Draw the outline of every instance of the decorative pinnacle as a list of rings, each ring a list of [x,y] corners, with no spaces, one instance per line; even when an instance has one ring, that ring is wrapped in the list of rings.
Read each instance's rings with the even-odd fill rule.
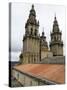
[[[56,19],[56,12],[55,14],[55,21]]]
[[[44,28],[43,26],[42,36],[44,36]]]
[[[34,9],[34,4],[32,4],[32,9]]]
[[[53,23],[58,25],[58,24],[56,16],[56,12],[55,14],[54,21],[55,22]]]

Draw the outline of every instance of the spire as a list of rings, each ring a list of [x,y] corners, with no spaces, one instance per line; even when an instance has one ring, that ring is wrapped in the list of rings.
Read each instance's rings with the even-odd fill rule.
[[[44,26],[43,29],[41,39],[41,45],[45,47],[48,47],[47,40],[46,42],[46,37],[44,31]]]
[[[56,17],[56,13],[55,15],[53,25],[53,32],[58,32],[59,31],[59,27],[58,22]]]
[[[39,26],[39,21],[37,21],[36,16],[36,12],[34,8],[34,5],[32,4],[30,12],[29,17],[27,20],[26,25],[25,23],[25,27],[26,29],[27,25],[32,24],[30,25],[35,25]]]
[[[54,23],[56,25],[58,25],[57,18],[56,19],[56,14],[55,12]]]
[[[55,17],[54,17],[56,21],[56,12],[55,14]]]
[[[32,3],[32,8],[31,8],[29,16],[31,15],[36,17],[36,13],[34,9],[34,5]]]
[[[42,37],[42,39],[46,39],[46,37],[44,31],[44,26],[43,28],[41,39]]]
[[[42,36],[44,36],[44,28],[43,26]]]
[[[34,4],[32,4],[32,8],[34,11]]]

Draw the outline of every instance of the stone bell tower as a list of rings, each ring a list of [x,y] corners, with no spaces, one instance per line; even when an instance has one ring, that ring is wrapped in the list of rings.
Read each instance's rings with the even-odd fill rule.
[[[56,15],[54,18],[53,29],[51,33],[51,35],[50,48],[51,52],[53,52],[53,56],[63,56],[63,42],[61,38],[62,34],[62,33],[59,28],[58,21],[57,23]]]
[[[39,62],[40,57],[39,59],[40,53],[40,38],[38,30],[39,28],[39,21],[37,21],[36,17],[36,13],[34,9],[34,5],[32,5],[32,8],[31,8],[29,16],[25,25],[25,34],[23,38],[23,48],[21,56],[23,57],[21,57],[22,59],[21,58],[22,63],[35,63]]]
[[[48,44],[46,40],[46,36],[45,35],[43,30],[42,35],[40,38],[41,40],[41,59],[45,58],[46,56],[47,58],[48,48]]]

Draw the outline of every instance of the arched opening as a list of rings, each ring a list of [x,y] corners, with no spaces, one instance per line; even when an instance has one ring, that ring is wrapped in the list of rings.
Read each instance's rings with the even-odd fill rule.
[[[31,36],[33,33],[33,29],[31,27]]]

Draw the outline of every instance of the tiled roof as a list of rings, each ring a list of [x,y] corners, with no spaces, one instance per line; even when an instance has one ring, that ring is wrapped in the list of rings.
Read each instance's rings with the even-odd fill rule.
[[[18,65],[14,67],[15,69],[25,73],[30,74],[36,77],[38,77],[39,75],[40,79],[46,79],[50,81],[52,81],[56,83],[60,83],[60,84],[64,83],[65,75],[65,68],[64,64],[21,64],[23,65]]]

